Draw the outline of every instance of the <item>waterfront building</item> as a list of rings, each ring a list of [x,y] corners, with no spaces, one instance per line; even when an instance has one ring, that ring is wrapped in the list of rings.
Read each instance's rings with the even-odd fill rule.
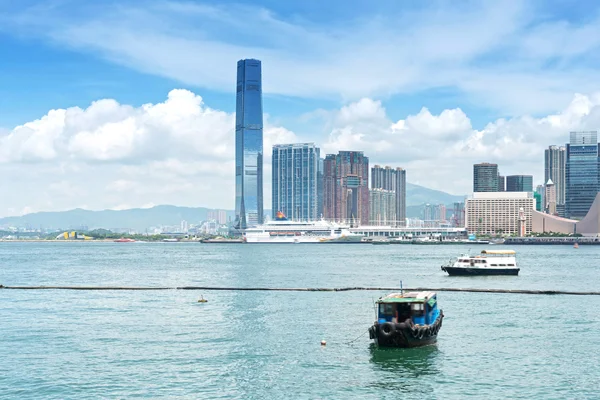
[[[474,164],[473,175],[473,192],[497,192],[499,187],[498,180],[498,168],[497,164],[485,163],[478,164]]]
[[[273,146],[272,161],[272,218],[275,219],[277,212],[283,212],[288,219],[298,221],[302,220],[311,221],[319,219],[321,211],[319,207],[320,149],[313,143],[302,143],[300,144],[282,144]]]
[[[554,184],[556,189],[556,194],[557,210],[562,206],[564,207],[566,196],[566,147],[562,146],[549,146],[549,148],[545,150],[545,168],[544,183],[551,179]]]
[[[505,176],[498,175],[498,192],[502,192],[506,191],[506,189]]]
[[[227,222],[227,215],[225,210],[209,210],[207,213],[207,220],[213,220],[217,221],[217,223],[221,225],[225,225]]]
[[[549,214],[533,211],[532,226],[533,232],[540,233],[552,232],[553,233],[573,234],[575,233],[595,237],[591,240],[597,240],[597,237],[600,236],[600,193],[597,193],[595,199],[586,215],[580,220],[572,220]]]
[[[323,163],[323,212],[325,219],[347,223],[367,225],[369,221],[369,171],[368,158],[361,151],[341,151],[337,154],[328,154]]]
[[[395,208],[394,212],[396,220],[393,224],[397,226],[405,226],[406,222],[406,171],[402,168],[392,168],[388,166],[382,167],[376,164],[371,170],[371,184],[373,189],[382,189],[392,191],[395,197]]]
[[[544,202],[545,190],[545,185],[537,185],[534,194],[534,198],[536,198],[536,210],[539,211],[543,212],[544,208],[545,200]]]
[[[378,188],[370,189],[369,193],[370,195],[369,199],[370,209],[369,215],[370,221],[370,225],[384,226],[395,226],[396,224],[395,199],[396,195],[395,191]]]
[[[532,232],[532,213],[535,208],[535,200],[532,192],[503,192],[487,193],[475,192],[472,198],[466,200],[465,213],[466,217],[466,227],[469,233],[483,235],[510,234],[515,235],[520,233],[520,216],[519,211],[523,208],[523,213],[525,233],[528,234]]]
[[[588,131],[584,132],[570,132],[570,141],[566,148],[566,197],[565,204],[567,217],[573,219],[579,219],[584,217],[588,212],[597,194],[600,190],[600,159],[597,135],[597,131]]]
[[[455,227],[464,227],[465,225],[465,206],[464,202],[455,202],[453,205],[453,216],[452,225]]]
[[[554,184],[550,178],[545,185],[545,192],[544,201],[545,199],[544,207],[544,211],[549,214],[553,215],[557,215],[557,211],[556,207],[557,199],[556,188]]]
[[[237,69],[235,145],[235,221],[234,226],[239,229],[255,226],[263,222],[263,126],[261,61],[252,59],[238,60]]]
[[[512,175],[506,177],[506,192],[533,192],[533,176],[529,175]]]

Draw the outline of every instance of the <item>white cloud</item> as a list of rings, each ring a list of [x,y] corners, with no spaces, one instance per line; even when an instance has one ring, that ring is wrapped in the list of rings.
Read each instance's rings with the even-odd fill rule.
[[[133,107],[108,99],[96,101],[84,110],[78,107],[51,111],[40,119],[16,127],[0,137],[0,186],[9,188],[0,199],[0,216],[18,212],[26,198],[33,209],[47,210],[68,209],[84,202],[94,209],[135,207],[152,204],[170,204],[233,208],[234,162],[234,115],[207,107],[199,96],[189,91],[177,89],[170,92],[164,102]],[[282,127],[273,125],[265,118],[264,141],[264,159],[267,166],[270,162],[272,144],[294,142],[298,140],[293,132]],[[270,168],[265,168],[265,182],[270,182]],[[265,198],[270,199],[270,191],[268,186],[265,191]]]
[[[0,198],[0,215],[21,213],[25,210],[57,210],[74,208],[84,204],[92,209],[135,207],[149,207],[157,203],[233,209],[234,189],[234,115],[207,107],[200,96],[188,91],[173,90],[164,102],[133,107],[110,100],[99,100],[85,109],[52,110],[44,117],[17,127],[0,137],[0,187],[6,188]],[[326,132],[317,142],[325,153],[334,153],[340,150],[363,150],[371,162],[407,168],[408,181],[456,194],[467,194],[472,188],[472,164],[478,162],[497,162],[503,174],[533,174],[537,183],[543,180],[543,151],[548,145],[568,142],[568,131],[597,129],[600,124],[600,93],[590,95],[578,94],[559,112],[538,118],[527,116],[495,120],[479,130],[472,127],[469,117],[459,108],[433,114],[425,108],[400,120],[391,120],[381,101],[365,98],[331,111],[319,110]],[[264,182],[265,208],[270,206],[271,180],[271,145],[307,141],[284,127],[271,125],[265,117],[264,144]]]

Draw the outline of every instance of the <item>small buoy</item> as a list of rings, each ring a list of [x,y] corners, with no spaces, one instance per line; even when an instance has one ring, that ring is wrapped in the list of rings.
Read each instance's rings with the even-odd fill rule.
[[[321,341],[321,346],[326,346],[326,341],[324,340]]]
[[[200,303],[205,303],[209,300],[204,299],[202,295],[201,298],[197,301]]]

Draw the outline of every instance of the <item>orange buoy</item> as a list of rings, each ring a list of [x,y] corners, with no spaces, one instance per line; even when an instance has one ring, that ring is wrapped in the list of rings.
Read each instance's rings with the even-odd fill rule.
[[[324,340],[321,341],[321,346],[326,346],[326,341]]]

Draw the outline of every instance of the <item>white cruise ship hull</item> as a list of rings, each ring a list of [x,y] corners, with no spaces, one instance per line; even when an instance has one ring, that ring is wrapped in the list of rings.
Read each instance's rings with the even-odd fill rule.
[[[330,236],[314,236],[308,235],[288,236],[274,235],[272,236],[267,233],[262,235],[246,235],[245,238],[246,243],[360,243],[363,236],[351,234],[350,235]]]

